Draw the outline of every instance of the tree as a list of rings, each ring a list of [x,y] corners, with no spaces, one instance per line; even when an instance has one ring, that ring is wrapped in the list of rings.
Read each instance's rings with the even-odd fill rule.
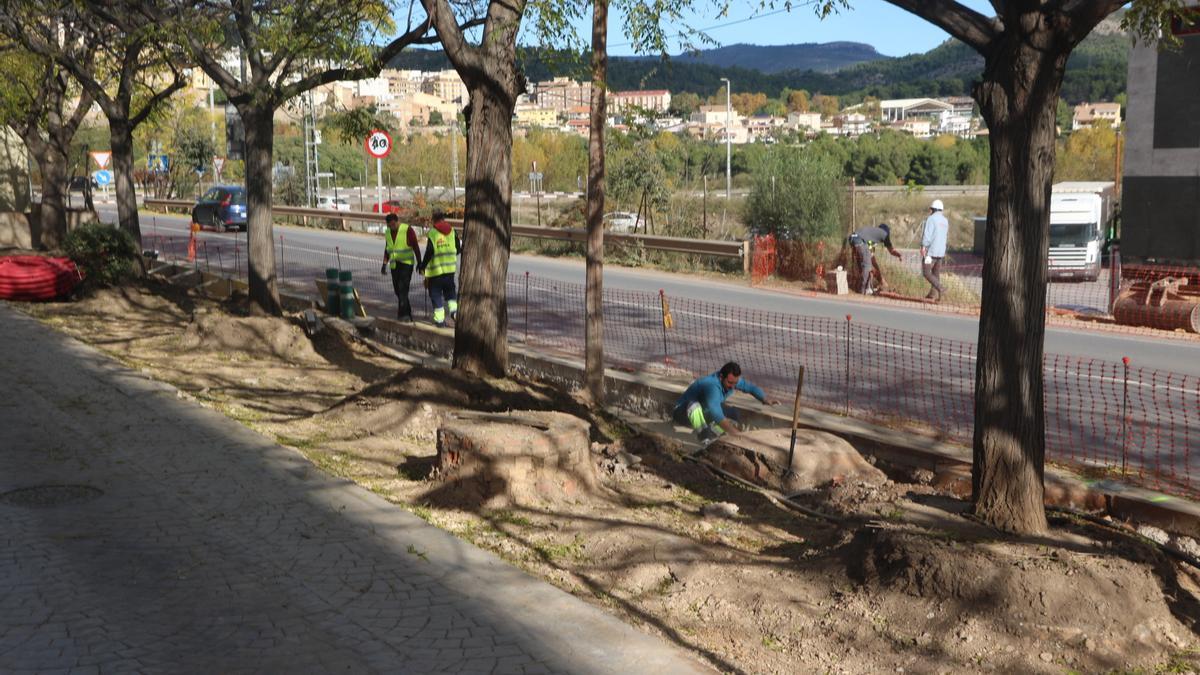
[[[108,121],[119,225],[141,246],[141,237],[133,173],[133,134],[135,129],[149,118],[165,100],[186,84],[181,55],[169,48],[170,44],[154,25],[139,13],[115,11],[109,6],[95,2],[54,4],[49,14],[44,3],[7,0],[0,7],[0,30],[30,51],[54,60],[71,75],[98,105]]]
[[[597,405],[604,404],[603,321],[603,272],[604,240],[603,219],[605,204],[605,163],[604,136],[606,117],[608,0],[593,0],[592,49],[591,75],[592,79],[589,126],[587,209],[587,229],[585,311],[585,385],[592,402]]]
[[[456,25],[454,10],[449,0],[421,0],[447,57],[468,88],[470,99],[464,112],[467,124],[467,155],[464,229],[469,245],[464,253],[460,295],[461,320],[456,323],[454,367],[469,373],[503,377],[508,369],[506,282],[511,241],[512,143],[511,121],[517,97],[525,91],[525,78],[518,64],[516,42],[528,3],[524,0],[488,0],[478,45],[469,43],[461,27]],[[661,25],[664,19],[679,21],[686,0],[669,0],[649,5],[633,0],[628,0],[624,13],[626,29],[635,50],[665,53],[668,37]],[[535,31],[544,38],[573,35],[571,24],[580,8],[578,4],[542,2],[535,6]]]
[[[1068,0],[1050,3],[1039,0],[992,0],[998,15],[990,18],[954,1],[929,3],[916,0],[887,0],[894,5],[930,21],[984,57],[984,72],[971,91],[989,128],[991,181],[989,186],[988,223],[976,368],[972,487],[973,511],[981,520],[1002,530],[1033,535],[1046,530],[1043,478],[1045,441],[1043,375],[1045,293],[1048,238],[1048,212],[1055,152],[1055,121],[1057,105],[1068,56],[1101,20],[1124,6],[1124,0]],[[1135,0],[1124,21],[1144,36],[1152,34],[1182,8],[1179,0]]]
[[[276,273],[272,216],[273,116],[279,107],[314,88],[340,80],[356,80],[375,75],[407,46],[432,41],[424,36],[431,27],[429,19],[409,27],[381,47],[376,42],[393,31],[389,4],[382,0],[311,0],[296,3],[284,0],[190,2],[182,0],[131,3],[131,8],[141,11],[180,39],[195,63],[213,79],[236,109],[245,129],[245,164],[248,223],[249,297],[256,307],[271,314],[281,314]],[[236,49],[241,65],[236,75],[226,65],[225,53]]]
[[[840,111],[839,102],[837,96],[829,96],[818,93],[812,97],[811,103],[811,107],[821,114],[823,118],[830,118],[836,116]]]
[[[744,220],[759,233],[785,234],[788,238],[806,241],[814,241],[837,235],[841,226],[841,206],[844,199],[844,185],[839,167],[826,156],[797,147],[779,146],[771,149],[753,168],[753,185],[744,207]]]
[[[809,93],[803,89],[789,92],[786,102],[789,112],[809,112],[810,108],[810,100]]]
[[[67,180],[66,175],[72,139],[93,102],[88,91],[78,91],[78,87],[64,70],[52,60],[4,44],[0,49],[0,65],[8,77],[6,85],[0,88],[0,119],[17,133],[37,163],[41,176],[41,198],[32,227],[33,246],[43,249],[55,249],[61,246],[67,234],[66,195]],[[74,109],[68,108],[71,99],[75,99]]]
[[[672,96],[669,111],[671,114],[686,118],[698,110],[701,104],[700,98],[696,94],[688,92],[682,92]]]
[[[1073,109],[1060,96],[1056,103],[1056,109],[1055,118],[1057,130],[1059,134],[1072,132],[1073,123]]]
[[[428,112],[428,126],[440,126],[444,124],[443,116],[440,111],[435,109]]]

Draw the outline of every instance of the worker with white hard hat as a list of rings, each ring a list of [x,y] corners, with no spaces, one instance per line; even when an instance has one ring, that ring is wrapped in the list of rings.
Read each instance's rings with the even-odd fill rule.
[[[930,213],[925,222],[921,245],[922,270],[924,278],[930,283],[931,287],[925,298],[935,303],[940,302],[944,289],[940,281],[940,266],[946,253],[948,233],[948,222],[943,212],[945,208],[941,199],[934,199],[930,206]]]

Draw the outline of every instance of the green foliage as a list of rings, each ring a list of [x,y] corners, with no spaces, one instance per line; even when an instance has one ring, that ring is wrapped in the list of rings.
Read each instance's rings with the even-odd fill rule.
[[[1116,152],[1116,132],[1107,124],[1101,123],[1071,133],[1065,141],[1061,141],[1056,155],[1054,181],[1112,181],[1115,174]]]
[[[122,284],[134,276],[136,268],[136,259],[139,254],[136,244],[128,233],[112,225],[88,224],[77,228],[69,233],[64,242],[64,248],[67,254],[83,272],[85,286],[113,286]]]
[[[754,231],[787,235],[788,239],[817,240],[831,237],[840,231],[843,187],[838,166],[826,156],[799,148],[777,147],[765,154],[754,166],[752,191],[745,204],[744,219]]]
[[[381,129],[390,133],[399,128],[399,123],[392,114],[378,111],[375,105],[328,113],[321,121],[321,125],[327,132],[331,132],[344,144],[362,144],[364,140],[373,130]]]

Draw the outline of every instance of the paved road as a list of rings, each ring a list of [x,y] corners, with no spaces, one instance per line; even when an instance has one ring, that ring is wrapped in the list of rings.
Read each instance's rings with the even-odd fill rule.
[[[977,319],[928,311],[898,303],[788,294],[705,277],[610,267],[606,268],[605,355],[610,367],[663,368],[664,362],[687,373],[708,372],[729,358],[739,360],[753,379],[780,398],[790,398],[799,364],[805,365],[805,400],[814,407],[884,420],[916,421],[953,442],[971,443]],[[1192,474],[1200,478],[1200,455],[1189,451],[1200,446],[1200,343],[1053,327],[1047,331],[1046,426],[1048,456],[1052,461],[1110,467],[1124,464],[1162,482],[1150,484],[1192,492]],[[581,260],[513,256],[508,284],[510,340],[577,356],[583,352],[583,266]],[[352,270],[359,292],[381,313],[395,311],[389,280],[379,274],[382,240],[376,236],[280,226],[284,244],[276,249],[284,287],[311,295],[313,281],[327,266]],[[202,264],[245,276],[244,235],[203,233]],[[178,256],[183,252],[186,217],[151,217],[144,231],[164,237],[162,245]],[[419,319],[429,315],[428,298],[416,283],[410,296]],[[668,294],[674,329],[662,329],[659,287]],[[1128,388],[1121,357],[1132,357]]]
[[[0,418],[0,673],[244,672],[555,673],[708,672],[688,655],[460,540],[355,485],[323,474],[297,453],[278,446],[220,414],[181,399],[173,388],[147,379],[86,346],[46,328],[0,303],[0,352],[17,358],[0,359],[0,381],[7,383]]]
[[[803,296],[746,286],[742,283],[689,275],[609,266],[605,270],[605,288],[655,292],[662,288],[670,298],[686,298],[773,314],[842,320],[851,313],[856,323],[869,324],[925,336],[974,344],[978,337],[978,322],[975,317],[925,311],[908,306],[844,299]],[[1081,329],[1049,327],[1046,332],[1046,352],[1116,363],[1128,355],[1136,366],[1200,376],[1200,341],[1169,340],[1131,334],[1114,334]],[[367,263],[382,258],[379,237],[277,225],[288,246],[303,256],[323,256],[337,245],[346,259],[357,259],[365,269],[372,269]],[[510,274],[519,275],[527,271],[538,278],[565,284],[583,284],[583,260],[514,255],[509,262]],[[143,231],[177,237],[186,236],[187,217],[162,215],[144,218]],[[201,238],[231,246],[237,235],[205,232]],[[101,216],[115,220],[115,214],[101,206]],[[382,298],[391,291],[381,284]]]

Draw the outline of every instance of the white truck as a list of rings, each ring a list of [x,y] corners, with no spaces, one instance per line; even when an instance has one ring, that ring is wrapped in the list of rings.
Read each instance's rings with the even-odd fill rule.
[[[1101,259],[1114,206],[1114,182],[1059,182],[1052,187],[1048,260],[1048,275],[1051,280],[1076,279],[1094,281],[1098,279],[1102,264]]]

